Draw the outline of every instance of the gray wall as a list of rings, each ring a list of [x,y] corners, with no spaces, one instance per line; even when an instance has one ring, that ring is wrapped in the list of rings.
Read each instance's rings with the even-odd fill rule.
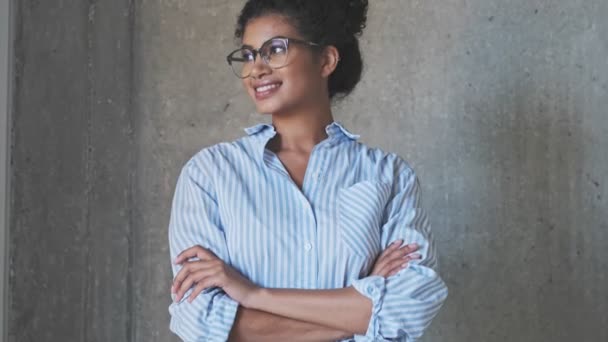
[[[335,117],[369,144],[399,153],[413,165],[420,177],[440,252],[441,272],[450,289],[449,299],[425,336],[424,341],[608,341],[608,152],[608,3],[604,0],[492,0],[406,1],[372,0],[368,27],[361,41],[367,65],[363,81],[351,97],[336,106]],[[9,341],[174,341],[168,327],[170,270],[166,240],[170,201],[179,169],[201,147],[243,136],[242,128],[267,118],[258,115],[223,60],[233,45],[233,24],[242,1],[128,0],[120,1],[14,1],[16,7],[11,226]]]
[[[9,0],[0,0],[0,267],[2,271],[0,278],[0,341],[6,340],[7,329],[6,328],[7,316],[6,312],[8,272],[7,273],[8,259],[8,245],[7,241],[8,233],[9,186],[8,182],[9,178],[9,118],[9,101],[10,85],[12,78],[10,73],[11,39],[11,20],[9,4]]]

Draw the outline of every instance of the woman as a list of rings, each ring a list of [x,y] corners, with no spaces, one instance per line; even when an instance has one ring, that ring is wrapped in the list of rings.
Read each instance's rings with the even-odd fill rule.
[[[426,214],[420,207],[417,176],[405,161],[397,155],[358,142],[359,135],[350,132],[332,118],[331,101],[352,91],[361,77],[362,61],[357,38],[365,25],[368,2],[364,1],[278,0],[248,0],[240,14],[235,35],[243,45],[226,58],[255,104],[258,112],[271,115],[273,124],[259,124],[245,129],[248,135],[231,142],[223,142],[201,150],[185,164],[178,179],[170,218],[169,237],[175,278],[171,290],[175,302],[170,305],[172,331],[187,341],[259,340],[263,341],[380,340],[412,341],[420,337],[438,311],[447,295],[446,286],[436,272],[435,248]]]

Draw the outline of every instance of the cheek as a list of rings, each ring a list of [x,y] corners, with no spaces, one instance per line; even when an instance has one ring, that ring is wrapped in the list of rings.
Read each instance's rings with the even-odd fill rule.
[[[307,77],[303,77],[295,81],[295,84],[292,84],[289,90],[292,97],[297,98],[301,101],[308,102],[317,100],[322,93],[321,92],[322,87],[316,79],[309,76]]]
[[[320,83],[320,76],[317,74],[318,70],[314,69],[313,66],[308,65],[305,65],[289,70],[289,74],[285,75],[289,82],[289,87],[294,91],[300,94],[307,93],[313,93],[319,87]]]

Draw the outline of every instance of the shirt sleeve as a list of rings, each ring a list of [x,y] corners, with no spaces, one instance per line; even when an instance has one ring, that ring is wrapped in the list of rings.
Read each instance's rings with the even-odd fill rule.
[[[426,212],[421,208],[418,179],[410,167],[399,173],[398,186],[393,197],[386,206],[385,213],[387,218],[382,227],[381,243],[384,249],[394,240],[403,239],[405,243],[417,243],[420,247],[418,251],[421,255],[422,259],[410,261],[408,266],[395,275],[386,278],[379,276],[369,276],[352,282],[353,287],[373,302],[372,315],[365,335],[355,335],[355,341],[415,341],[420,338],[438,312],[447,297],[448,291],[446,285],[437,273],[438,267],[435,246]]]
[[[220,220],[218,208],[210,178],[196,165],[195,160],[191,159],[182,169],[177,181],[170,217],[169,230],[169,245],[173,276],[176,276],[181,267],[173,263],[178,254],[184,250],[196,245],[200,245],[211,250],[226,263],[230,263],[225,236]],[[187,293],[179,303],[172,302],[168,308],[171,315],[170,330],[180,337],[183,341],[227,341],[235,319],[238,303],[229,297],[222,289],[216,287],[205,289],[191,304],[186,300],[191,290]]]

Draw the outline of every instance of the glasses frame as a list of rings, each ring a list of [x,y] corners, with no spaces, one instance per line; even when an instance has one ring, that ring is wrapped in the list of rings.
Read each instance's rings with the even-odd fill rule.
[[[253,60],[251,63],[255,63],[258,56],[261,56],[264,63],[268,66],[273,69],[279,69],[285,67],[287,64],[275,68],[269,65],[268,56],[262,55],[261,51],[269,44],[273,41],[279,39],[284,41],[286,48],[286,56],[288,56],[290,44],[293,43],[305,45],[313,47],[320,47],[320,44],[309,41],[286,37],[284,36],[276,36],[264,41],[258,50],[248,45],[244,45],[227,55],[226,59],[232,70],[235,75],[240,78],[243,79],[247,78],[251,76],[251,71],[247,76],[243,76],[235,71],[232,63],[236,61],[241,62],[245,62],[245,60],[234,57],[233,58],[233,54],[237,53],[245,48],[249,50],[253,53]]]

